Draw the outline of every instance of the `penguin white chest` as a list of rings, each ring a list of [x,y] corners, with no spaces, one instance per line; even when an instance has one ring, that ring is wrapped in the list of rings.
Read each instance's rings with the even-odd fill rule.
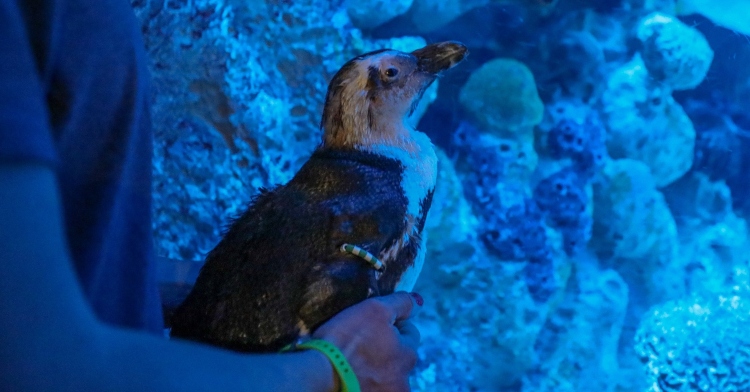
[[[436,183],[437,175],[437,157],[431,140],[423,133],[416,131],[411,131],[411,139],[408,144],[411,148],[407,149],[400,145],[380,143],[375,144],[371,147],[373,151],[383,156],[397,160],[401,163],[403,170],[401,185],[407,201],[406,213],[407,217],[416,218],[421,216],[421,204],[429,192],[433,191]]]
[[[376,153],[397,160],[401,163],[403,170],[401,185],[406,201],[406,213],[404,218],[406,222],[406,229],[398,245],[381,256],[386,262],[394,256],[417,235],[424,237],[424,233],[417,233],[417,222],[421,221],[428,212],[422,210],[422,204],[430,192],[434,191],[437,178],[437,159],[432,142],[424,133],[412,131],[410,149],[388,144],[380,144],[373,146]],[[411,291],[416,283],[423,266],[425,258],[425,243],[423,238],[413,264],[403,273],[397,285],[396,290]]]

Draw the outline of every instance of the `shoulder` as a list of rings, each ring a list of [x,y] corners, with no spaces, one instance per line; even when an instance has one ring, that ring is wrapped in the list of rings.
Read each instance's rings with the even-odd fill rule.
[[[352,169],[375,170],[381,171],[387,173],[400,173],[403,169],[403,163],[395,157],[385,154],[379,154],[374,152],[362,150],[350,149],[332,150],[334,149],[318,149],[311,155],[310,162],[321,164],[335,165],[341,167],[351,167]]]
[[[405,167],[399,160],[368,152],[353,150],[321,150],[314,151],[310,158],[299,171],[290,183],[292,187],[302,188],[319,192],[326,197],[348,194],[362,194],[381,193],[381,191],[393,192],[399,189]]]

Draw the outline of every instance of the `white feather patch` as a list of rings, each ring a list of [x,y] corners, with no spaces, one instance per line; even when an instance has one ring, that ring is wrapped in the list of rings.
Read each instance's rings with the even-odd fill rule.
[[[422,241],[419,248],[418,253],[414,261],[414,265],[406,270],[402,275],[400,280],[397,283],[394,291],[401,291],[412,292],[424,265],[426,250],[426,242],[427,232],[422,232]]]
[[[421,203],[434,188],[437,180],[437,157],[431,140],[425,134],[412,129],[409,133],[411,138],[407,143],[401,144],[375,143],[367,147],[373,152],[397,160],[402,164],[404,169],[401,186],[405,194],[407,205],[405,218],[406,224],[406,230],[401,240],[391,249],[385,252],[381,259],[387,264],[411,239],[414,234],[422,235],[422,241],[419,246],[419,250],[413,265],[404,272],[396,286],[396,290],[411,291],[420,275],[425,259],[426,233],[416,233],[416,224],[421,214],[426,212],[421,211]]]
[[[402,163],[404,170],[401,184],[407,200],[407,217],[417,218],[420,213],[420,203],[435,186],[437,177],[437,159],[432,142],[424,133],[412,129],[409,136],[413,139],[406,143],[374,143],[367,148],[374,153],[397,160]],[[406,150],[405,145],[413,148]]]

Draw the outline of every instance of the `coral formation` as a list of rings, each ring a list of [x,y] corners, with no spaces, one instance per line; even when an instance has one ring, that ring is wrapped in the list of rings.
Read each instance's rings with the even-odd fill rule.
[[[695,124],[697,136],[693,167],[695,171],[707,174],[712,181],[724,180],[731,192],[733,206],[747,216],[750,199],[747,185],[750,181],[750,147],[750,117],[743,108],[734,103],[726,102],[726,97],[716,94],[706,100],[690,99],[684,104],[687,112]]]
[[[426,221],[424,234],[430,251],[440,254],[449,253],[462,250],[467,242],[471,242],[476,231],[476,219],[473,215],[468,202],[464,196],[462,183],[458,176],[451,160],[441,148],[436,147],[436,152],[438,159],[438,178],[433,199],[433,205]],[[459,261],[461,257],[440,256],[441,259]],[[447,268],[451,264],[443,264],[437,268]]]
[[[408,11],[412,5],[413,0],[392,1],[374,0],[347,0],[346,7],[349,18],[354,26],[361,29],[370,29],[379,26]]]
[[[610,155],[614,158],[627,158],[636,159],[645,163],[649,166],[658,187],[666,186],[685,174],[691,167],[694,153],[695,133],[692,122],[683,109],[673,98],[669,88],[655,80],[645,66],[641,56],[637,54],[631,61],[621,66],[612,73],[602,97],[603,115],[608,126],[607,147]]]
[[[539,364],[524,380],[524,391],[616,391],[618,376],[618,343],[623,325],[625,311],[628,304],[628,284],[613,270],[598,271],[579,263],[579,267],[566,290],[565,297],[558,308],[549,315],[534,346],[534,351]]]
[[[657,190],[655,182],[648,167],[640,161],[627,159],[609,161],[602,171],[602,180],[594,185],[594,227],[591,247],[602,257],[610,257],[635,259],[654,255],[654,251],[664,252],[664,258],[675,259],[677,232],[676,224],[661,192]]]
[[[513,59],[498,58],[485,63],[471,75],[469,79],[462,89],[459,98],[463,108],[482,130],[503,137],[513,137],[515,133],[522,135],[528,133],[533,127],[541,122],[544,108],[537,91],[533,73],[522,63]]]
[[[551,157],[557,159],[568,158],[572,160],[577,171],[591,176],[604,162],[608,155],[602,133],[602,125],[589,116],[581,121],[563,117],[553,126],[548,135],[547,146]]]
[[[571,168],[565,168],[539,182],[534,191],[534,198],[541,210],[546,212],[550,226],[561,231],[563,235],[565,251],[570,255],[575,254],[577,249],[585,248],[590,238],[591,228],[591,216],[586,213],[589,205],[588,195],[585,188],[585,179]]]
[[[702,82],[706,75],[713,59],[714,54],[705,37],[697,30],[688,26],[675,17],[656,12],[649,15],[638,26],[636,34],[643,46],[641,50],[645,65],[651,75],[658,81],[675,90],[692,89]]]
[[[413,25],[416,32],[420,34],[436,30],[454,20],[466,12],[474,8],[487,4],[491,0],[413,0],[413,4],[408,13],[409,20]]]
[[[648,307],[669,299],[678,298],[683,292],[684,272],[682,262],[679,256],[680,246],[676,222],[661,192],[657,190],[647,167],[642,162],[631,160],[615,160],[608,163],[603,172],[603,181],[594,185],[594,209],[591,247],[603,261],[621,274],[628,284],[640,288],[633,305]]]
[[[750,336],[746,331],[746,325],[750,322],[747,293],[728,293],[724,294],[697,296],[663,304],[646,314],[636,336],[636,350],[647,369],[648,391],[660,392],[695,391],[742,391],[750,389]]]
[[[559,287],[553,257],[553,246],[548,239],[544,216],[537,203],[530,195],[529,181],[536,170],[538,158],[533,141],[533,128],[541,122],[544,108],[537,91],[533,76],[527,67],[518,60],[499,58],[485,63],[471,75],[460,91],[459,100],[464,110],[469,114],[471,122],[463,122],[456,131],[453,140],[467,171],[465,175],[465,191],[481,217],[478,236],[482,243],[501,260],[527,262],[523,275],[532,296],[537,302],[546,302]]]
[[[482,135],[471,124],[463,123],[456,133],[456,144],[469,171],[465,174],[464,191],[480,218],[478,230],[478,237],[483,244],[501,260],[510,261],[529,261],[524,275],[534,298],[543,303],[557,289],[554,274],[554,265],[542,213],[535,200],[527,196],[526,184],[536,165],[536,155],[530,143],[522,143],[517,141],[497,138],[492,135]]]
[[[611,156],[615,158],[631,158],[640,160],[649,165],[659,188],[668,185],[686,173],[692,165],[695,142],[695,131],[692,123],[682,107],[672,98],[672,91],[693,88],[703,81],[713,58],[713,52],[701,33],[670,16],[656,12],[643,18],[637,27],[636,36],[641,44],[640,50],[631,60],[614,71],[610,76],[602,99],[603,113],[606,117],[609,130],[607,144]]]

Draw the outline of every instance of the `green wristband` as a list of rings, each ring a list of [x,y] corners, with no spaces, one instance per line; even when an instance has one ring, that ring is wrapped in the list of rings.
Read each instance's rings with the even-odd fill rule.
[[[329,359],[340,379],[341,383],[341,392],[361,392],[358,380],[353,370],[344,356],[338,348],[330,342],[320,339],[311,339],[292,346],[297,349],[314,349],[324,354]]]

